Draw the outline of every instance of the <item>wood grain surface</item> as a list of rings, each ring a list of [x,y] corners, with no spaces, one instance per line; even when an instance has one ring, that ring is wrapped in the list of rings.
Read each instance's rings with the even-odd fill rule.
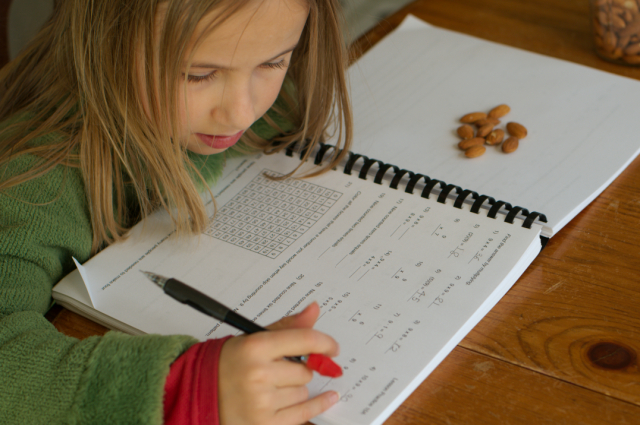
[[[640,348],[640,163],[639,157],[594,201],[556,235],[511,290],[389,419],[386,424],[640,424],[640,372],[638,367]],[[409,12],[432,24],[482,38],[611,72],[640,80],[640,69],[606,62],[596,56],[593,48],[587,0],[418,0],[384,21],[355,43],[356,51],[365,51],[396,27]],[[47,316],[61,332],[81,338],[104,333],[107,329],[58,307]],[[602,140],[615,149],[615,140]]]

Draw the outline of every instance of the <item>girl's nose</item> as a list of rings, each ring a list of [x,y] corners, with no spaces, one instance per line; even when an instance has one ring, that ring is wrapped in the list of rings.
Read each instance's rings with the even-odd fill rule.
[[[219,115],[214,117],[217,121],[233,130],[244,130],[251,126],[256,119],[255,115],[254,100],[250,82],[246,81],[240,82],[228,82],[225,86],[219,107],[214,109],[214,113]]]

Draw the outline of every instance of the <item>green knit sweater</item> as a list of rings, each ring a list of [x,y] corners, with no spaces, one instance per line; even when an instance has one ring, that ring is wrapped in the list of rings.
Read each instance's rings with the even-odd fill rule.
[[[0,424],[161,424],[163,420],[163,389],[170,365],[179,355],[197,341],[191,337],[150,335],[136,337],[116,332],[80,340],[63,335],[42,316],[51,306],[51,288],[65,275],[74,269],[73,256],[82,263],[89,259],[92,240],[90,217],[82,176],[78,169],[58,166],[47,174],[0,193]],[[220,172],[224,154],[207,157],[191,156],[195,163],[202,166],[203,176],[213,176]],[[0,174],[0,178],[20,173],[32,167],[36,159],[24,154]],[[265,138],[274,137],[274,131],[262,119],[251,128]]]

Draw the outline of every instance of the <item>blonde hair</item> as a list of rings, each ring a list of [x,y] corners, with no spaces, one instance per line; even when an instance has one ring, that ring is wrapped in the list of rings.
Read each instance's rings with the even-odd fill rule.
[[[187,46],[202,18],[213,10],[220,11],[216,26],[251,0],[67,0],[60,2],[52,18],[17,58],[0,70],[0,122],[12,119],[13,123],[0,132],[0,168],[21,155],[32,154],[42,160],[26,173],[0,180],[0,191],[42,175],[59,165],[80,167],[84,179],[93,232],[92,252],[96,252],[104,245],[120,239],[134,222],[161,206],[174,211],[172,218],[179,232],[200,233],[208,224],[208,216],[192,175],[202,178],[181,144],[172,142],[172,135],[177,134],[177,90],[187,53]],[[338,146],[332,159],[323,169],[329,169],[342,159],[350,145],[352,122],[345,75],[348,58],[342,33],[339,0],[306,0],[310,13],[299,44],[292,56],[285,83],[279,97],[286,106],[271,108],[294,125],[287,133],[265,114],[264,120],[282,135],[266,141],[250,130],[242,138],[245,145],[272,153],[283,149],[298,141],[308,141],[309,149],[321,141],[330,127],[338,130]],[[155,20],[160,3],[167,7],[158,50],[154,48],[157,31]],[[140,213],[139,217],[129,218],[126,191],[133,187]],[[146,87],[140,87],[140,62],[144,69]],[[33,144],[38,137],[49,142]]]

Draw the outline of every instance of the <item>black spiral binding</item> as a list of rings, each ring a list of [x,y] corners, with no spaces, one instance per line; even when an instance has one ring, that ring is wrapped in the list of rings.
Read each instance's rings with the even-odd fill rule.
[[[478,215],[482,206],[486,203],[490,206],[487,216],[495,220],[499,211],[503,209],[507,211],[505,222],[513,224],[516,217],[520,215],[524,217],[522,227],[529,228],[537,220],[547,223],[547,219],[545,215],[535,211],[530,211],[518,206],[513,206],[509,203],[495,199],[486,195],[480,195],[474,191],[468,190],[452,184],[448,184],[441,180],[433,179],[423,174],[415,173],[364,155],[348,152],[348,157],[343,171],[346,175],[351,175],[355,165],[360,161],[362,165],[358,174],[359,179],[366,180],[367,175],[373,166],[377,164],[377,171],[374,177],[374,183],[381,185],[385,176],[390,170],[393,174],[389,187],[396,190],[404,177],[409,178],[405,188],[406,193],[412,194],[415,187],[420,181],[424,180],[424,187],[420,196],[428,199],[437,185],[440,190],[437,201],[444,204],[451,193],[455,191],[456,196],[453,206],[459,210],[470,195],[473,201],[470,211]],[[319,165],[330,150],[337,154],[335,146],[319,142],[319,148],[314,158],[314,164]],[[290,145],[286,150],[286,155],[291,157],[295,151],[295,145]],[[306,153],[306,145],[300,152],[300,158],[303,159]],[[542,237],[544,247],[549,238]]]

